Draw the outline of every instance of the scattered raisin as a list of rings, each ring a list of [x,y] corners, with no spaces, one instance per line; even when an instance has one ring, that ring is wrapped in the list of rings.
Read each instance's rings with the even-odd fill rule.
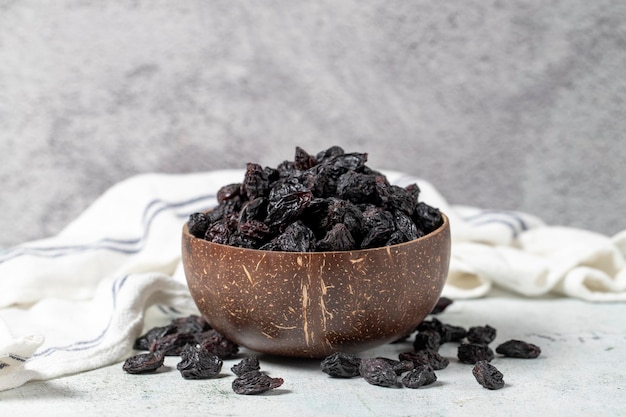
[[[259,371],[253,371],[247,372],[234,379],[232,383],[232,388],[235,393],[243,395],[259,394],[281,386],[285,381],[281,378],[273,378]]]
[[[487,345],[495,339],[496,335],[496,329],[488,325],[483,326],[475,326],[469,328],[466,335],[467,339],[470,343],[474,343]]]
[[[384,359],[380,358],[368,358],[363,360],[362,358],[359,370],[361,376],[370,384],[385,387],[392,387],[397,385],[397,376],[395,371],[390,363]]]
[[[154,372],[164,364],[164,356],[162,352],[158,351],[153,351],[155,352],[141,353],[133,356],[126,359],[123,365],[123,370],[131,374],[140,374]]]
[[[488,389],[492,390],[496,390],[502,388],[505,384],[503,378],[503,374],[494,366],[488,362],[483,360],[476,362],[472,370],[473,375],[479,384]]]
[[[430,365],[419,365],[412,370],[407,373],[402,379],[402,383],[405,387],[414,389],[426,385],[428,385],[433,383],[438,379],[433,369]]]
[[[239,346],[214,329],[203,332],[194,334],[194,341],[210,352],[221,357],[223,359],[227,359],[233,357],[239,350]]]
[[[260,365],[257,356],[244,357],[240,362],[239,362],[231,367],[231,371],[237,376],[240,376],[248,372],[255,371],[260,371]]]
[[[408,360],[413,362],[416,368],[419,365],[429,365],[435,370],[440,370],[446,368],[449,364],[449,360],[441,355],[437,352],[429,349],[418,350],[420,351],[399,353],[399,360]]]
[[[182,377],[186,379],[206,379],[216,377],[221,370],[223,363],[222,359],[217,355],[210,352],[201,345],[193,345],[187,344],[180,353],[181,361],[177,364],[177,368],[180,372]]]
[[[541,349],[537,346],[533,344],[518,340],[513,339],[503,343],[496,347],[496,352],[505,356],[513,358],[521,358],[530,359],[538,357],[541,353]]]
[[[492,350],[489,346],[483,344],[473,343],[463,343],[458,346],[457,356],[459,360],[463,363],[470,364],[474,364],[480,361],[485,361],[490,362],[494,358],[494,354]]]
[[[414,349],[417,351],[425,349],[428,349],[436,351],[438,350],[442,342],[442,338],[439,332],[432,330],[424,330],[418,332],[415,336],[413,344]]]
[[[349,378],[359,376],[359,368],[362,360],[354,354],[341,352],[336,352],[329,355],[323,359],[320,365],[323,372],[333,377],[342,378]]]

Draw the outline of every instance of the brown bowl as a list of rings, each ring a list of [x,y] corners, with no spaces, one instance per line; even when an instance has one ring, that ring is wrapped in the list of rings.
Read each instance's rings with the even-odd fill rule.
[[[414,241],[379,248],[340,252],[278,252],[238,248],[214,243],[192,236],[185,224],[182,235],[182,260],[190,292],[199,310],[211,325],[233,342],[259,352],[283,356],[320,358],[338,351],[355,353],[393,341],[413,331],[432,309],[440,297],[448,272],[451,244],[448,218],[443,216],[443,225],[433,232]]]

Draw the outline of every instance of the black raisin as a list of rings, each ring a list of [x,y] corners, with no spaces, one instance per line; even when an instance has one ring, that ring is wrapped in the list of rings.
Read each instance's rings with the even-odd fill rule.
[[[429,365],[435,370],[440,370],[446,368],[449,364],[449,360],[441,355],[437,352],[429,349],[418,350],[420,351],[399,353],[399,360],[408,360],[413,362],[416,367],[419,365]]]
[[[496,390],[502,388],[505,384],[503,378],[503,374],[494,366],[486,361],[479,361],[473,366],[472,372],[477,382],[484,387],[491,390]]]
[[[359,370],[361,376],[370,384],[385,387],[392,387],[397,385],[397,375],[391,364],[387,361],[381,358],[363,358],[361,362]]]
[[[540,347],[536,345],[519,340],[512,339],[503,343],[496,347],[496,352],[505,356],[515,358],[522,358],[529,359],[536,358],[540,355],[541,351]]]
[[[207,331],[195,334],[194,337],[195,342],[201,345],[210,352],[221,357],[223,359],[227,359],[233,357],[239,350],[239,346],[214,329],[212,329]]]
[[[164,356],[162,352],[158,351],[153,352],[143,353],[127,358],[123,365],[123,370],[132,374],[140,374],[154,372],[164,364]]]
[[[421,365],[416,367],[412,370],[407,373],[402,379],[402,383],[405,387],[415,389],[425,385],[428,385],[433,383],[438,379],[433,369],[430,365]]]
[[[495,339],[496,335],[496,329],[488,325],[483,326],[475,326],[469,328],[466,335],[467,339],[470,343],[474,343],[487,345]]]
[[[349,378],[359,376],[359,368],[362,360],[354,354],[341,352],[335,352],[324,358],[320,364],[323,372],[333,377],[342,378]]]
[[[209,217],[204,213],[192,213],[189,217],[188,223],[188,227],[189,233],[198,238],[203,238],[209,225],[210,221]]]
[[[222,358],[210,352],[201,345],[193,345],[187,344],[180,353],[181,361],[177,364],[177,368],[180,372],[182,377],[186,379],[206,379],[213,378],[219,375],[223,364]]]
[[[483,344],[473,343],[463,343],[458,346],[457,355],[458,359],[463,363],[470,364],[474,364],[480,361],[485,361],[490,362],[494,358],[494,354],[492,350],[489,346]]]
[[[237,376],[241,376],[247,372],[256,371],[260,371],[260,366],[258,358],[256,356],[244,357],[240,362],[239,362],[231,367],[231,371]]]
[[[232,388],[235,393],[243,395],[249,395],[262,393],[279,387],[285,382],[282,378],[273,378],[259,371],[249,371],[234,379],[232,383]]]

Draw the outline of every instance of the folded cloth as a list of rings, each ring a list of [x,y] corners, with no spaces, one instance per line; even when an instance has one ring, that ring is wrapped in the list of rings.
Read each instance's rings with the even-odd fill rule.
[[[243,180],[243,170],[224,170],[193,174],[145,174],[117,183],[60,233],[53,237],[28,243],[0,252],[0,390],[16,387],[30,380],[47,379],[97,368],[120,361],[131,354],[134,340],[151,321],[155,323],[198,312],[188,292],[180,261],[180,230],[191,213],[208,209],[217,203],[216,194],[220,186]],[[527,296],[541,296],[549,293],[595,301],[626,301],[626,231],[610,237],[578,229],[546,226],[538,217],[519,212],[488,210],[450,204],[429,182],[398,172],[384,171],[390,182],[402,186],[417,183],[421,190],[420,199],[444,212],[450,219],[453,244],[449,275],[443,295],[453,298],[471,298],[487,296],[494,285]]]

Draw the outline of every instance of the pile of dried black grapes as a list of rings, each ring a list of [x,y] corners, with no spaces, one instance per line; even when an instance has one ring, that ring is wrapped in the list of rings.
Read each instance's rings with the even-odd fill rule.
[[[210,379],[219,377],[225,359],[233,358],[239,350],[238,346],[227,339],[213,328],[201,317],[194,315],[172,320],[169,325],[153,328],[135,340],[134,349],[148,351],[130,357],[123,363],[123,370],[132,374],[143,374],[153,372],[162,367],[164,363],[165,356],[180,356],[180,361],[177,365],[177,369],[184,379]],[[235,393],[247,395],[261,393],[279,387],[283,384],[283,378],[273,378],[260,371],[260,366],[257,358],[253,356],[244,358],[230,369],[236,376],[232,383],[232,388]]]
[[[502,373],[490,363],[495,355],[489,344],[496,339],[496,329],[488,325],[465,328],[444,323],[432,316],[430,320],[425,320],[417,327],[412,340],[407,340],[411,335],[395,343],[412,343],[413,349],[399,354],[398,359],[382,357],[361,358],[354,354],[341,352],[334,353],[321,360],[321,370],[332,377],[339,378],[361,377],[370,384],[385,387],[405,387],[414,389],[431,384],[437,380],[436,371],[446,368],[451,361],[438,353],[441,344],[454,342],[458,343],[457,356],[459,362],[473,365],[472,373],[477,382],[487,389],[494,390],[501,389],[505,385]],[[149,351],[128,358],[122,366],[125,371],[132,374],[140,374],[152,372],[163,366],[165,356],[179,356],[178,370],[184,379],[209,379],[218,377],[222,369],[224,359],[234,359],[240,348],[212,328],[202,317],[192,315],[174,320],[168,325],[151,329],[135,341],[134,349]],[[262,393],[281,386],[284,382],[282,378],[274,378],[261,371],[257,356],[247,356],[230,368],[235,377],[232,383],[234,393],[247,395]],[[530,359],[538,357],[542,351],[538,346],[524,341],[512,339],[498,345],[494,351],[504,357]],[[440,314],[453,302],[442,296],[430,315]]]
[[[346,153],[340,146],[333,146],[312,156],[301,148],[296,146],[294,161],[285,161],[275,169],[248,162],[242,182],[223,186],[217,193],[218,206],[208,213],[193,213],[187,224],[192,235],[216,243],[239,247],[266,250],[298,252],[327,251],[340,251],[379,247],[414,240],[438,228],[442,223],[441,213],[437,209],[418,201],[420,190],[416,184],[402,187],[390,184],[384,175],[366,166],[367,153]]]

